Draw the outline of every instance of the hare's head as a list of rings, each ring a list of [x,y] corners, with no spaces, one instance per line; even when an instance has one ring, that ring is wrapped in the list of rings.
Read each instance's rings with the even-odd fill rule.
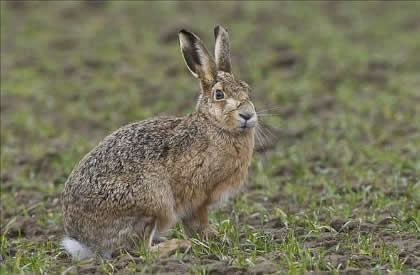
[[[201,93],[197,105],[197,111],[206,115],[210,121],[219,127],[232,132],[245,132],[257,125],[257,116],[254,106],[249,97],[250,91],[249,85],[243,81],[234,78],[231,69],[230,49],[228,32],[220,26],[216,26],[214,30],[215,38],[215,60],[210,54],[198,36],[191,32],[182,29],[179,34],[180,45],[185,62],[188,68],[194,76],[200,80],[201,86]]]

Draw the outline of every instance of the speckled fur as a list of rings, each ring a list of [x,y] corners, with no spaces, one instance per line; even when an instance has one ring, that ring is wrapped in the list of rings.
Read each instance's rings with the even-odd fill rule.
[[[154,231],[162,232],[181,219],[188,234],[207,232],[209,228],[207,212],[209,207],[232,193],[237,192],[246,179],[254,145],[254,127],[240,128],[241,121],[238,115],[241,111],[256,112],[249,98],[249,86],[242,81],[236,80],[230,72],[217,71],[217,66],[212,64],[196,75],[201,81],[201,94],[194,113],[180,118],[158,118],[137,122],[124,126],[107,137],[81,160],[69,176],[62,195],[62,203],[65,231],[68,236],[84,244],[91,249],[104,255],[119,247],[131,247],[138,239],[144,240],[150,245]],[[218,30],[216,40],[225,44],[216,48],[227,50],[229,43],[227,32],[217,25]],[[198,52],[204,46],[199,38],[187,31],[181,31],[180,38],[184,33],[191,36]],[[223,89],[226,100],[218,101],[213,97],[215,89]],[[229,52],[220,52],[215,55],[224,59],[220,62],[230,62]],[[181,40],[181,46],[185,58],[185,46]],[[214,62],[212,57],[208,54],[209,62]]]

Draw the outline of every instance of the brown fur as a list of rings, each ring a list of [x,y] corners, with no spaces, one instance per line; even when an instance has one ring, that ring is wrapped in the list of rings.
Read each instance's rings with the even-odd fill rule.
[[[69,237],[73,238],[84,244],[94,251],[107,254],[119,247],[131,247],[137,239],[144,239],[150,246],[155,228],[159,232],[166,230],[178,220],[182,220],[187,234],[209,232],[208,208],[232,193],[237,192],[246,179],[254,145],[254,128],[256,121],[255,109],[249,98],[249,86],[242,81],[236,80],[230,72],[226,72],[226,68],[230,68],[229,38],[227,32],[221,27],[217,25],[216,42],[225,45],[216,48],[216,56],[220,59],[217,63],[223,64],[223,70],[219,70],[218,66],[197,36],[185,30],[180,31],[180,44],[187,65],[195,77],[199,78],[202,90],[194,113],[181,118],[160,118],[132,123],[119,129],[107,137],[80,161],[67,180],[62,196],[62,205],[64,217],[64,228]],[[217,100],[214,93],[217,89],[222,90],[225,96],[224,100]],[[243,113],[249,113],[253,115],[248,124],[239,116]]]

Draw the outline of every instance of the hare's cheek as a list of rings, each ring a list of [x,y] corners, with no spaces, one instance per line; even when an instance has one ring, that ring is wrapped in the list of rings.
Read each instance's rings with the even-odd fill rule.
[[[231,112],[227,114],[225,114],[223,123],[225,128],[229,129],[233,129],[237,128],[236,118],[235,120],[234,115],[235,112]]]
[[[211,115],[218,121],[222,121],[224,120],[223,118],[224,114],[223,116],[223,111],[221,107],[216,105],[214,105],[210,110]]]
[[[223,109],[225,113],[230,113],[238,109],[238,107],[240,104],[240,102],[232,98],[228,98],[224,103],[223,101]]]

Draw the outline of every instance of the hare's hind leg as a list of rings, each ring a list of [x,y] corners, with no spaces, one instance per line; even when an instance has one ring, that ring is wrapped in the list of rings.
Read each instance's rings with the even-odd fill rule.
[[[153,253],[157,253],[159,257],[165,257],[170,255],[174,252],[179,249],[188,249],[192,246],[191,241],[187,240],[176,239],[172,239],[158,244],[150,248]]]
[[[165,257],[170,255],[178,249],[187,249],[191,247],[191,242],[188,240],[174,239],[170,239],[172,240],[167,240],[156,245],[150,247],[152,253],[156,253],[160,257]],[[173,212],[169,212],[159,216],[156,220],[155,226],[153,231],[158,230],[159,232],[164,231],[174,223],[176,219],[176,217]],[[154,233],[150,237],[150,245],[152,241]]]
[[[135,226],[135,232],[138,239],[142,240],[144,244],[149,249],[152,245],[153,238],[155,234],[157,227],[157,219],[153,217],[144,217],[139,219]]]
[[[191,242],[187,240],[172,239],[158,244],[152,247],[152,242],[156,231],[159,225],[159,220],[155,218],[149,218],[148,220],[144,218],[138,222],[136,226],[137,235],[140,236],[143,241],[145,246],[150,249],[152,253],[158,253],[159,257],[163,257],[167,256],[171,254],[178,249],[187,249],[191,247]]]
[[[122,217],[115,219],[108,223],[102,232],[97,251],[105,258],[111,258],[112,251],[119,249],[130,249],[136,247],[140,243],[146,247],[150,248],[156,228],[156,219],[153,217],[143,216]]]

